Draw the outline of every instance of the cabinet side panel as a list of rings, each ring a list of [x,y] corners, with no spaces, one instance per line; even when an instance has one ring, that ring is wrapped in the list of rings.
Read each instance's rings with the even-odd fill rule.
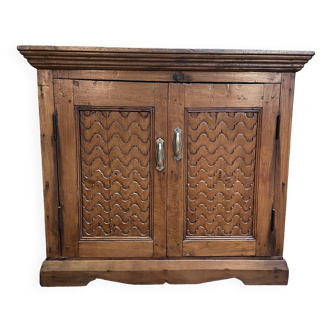
[[[274,202],[275,210],[275,246],[273,255],[282,256],[283,252],[284,234],[286,210],[287,190],[289,164],[290,142],[291,136],[292,114],[294,93],[295,73],[283,73],[282,77],[280,97],[280,132],[279,139],[277,142],[275,182],[275,198]]]
[[[54,89],[55,105],[58,116],[58,164],[59,188],[59,198],[62,209],[63,226],[62,237],[62,255],[65,257],[77,257],[78,251],[78,172],[77,168],[78,162],[76,123],[75,115],[74,111],[73,84],[72,80],[54,80]]]
[[[55,258],[61,256],[60,243],[60,237],[58,221],[58,187],[57,170],[56,147],[56,143],[54,139],[53,130],[54,99],[53,94],[53,82],[52,71],[48,70],[38,70],[38,87],[39,105],[40,127],[42,161],[43,181],[44,204],[45,216],[46,247],[47,249],[47,258]]]
[[[256,210],[257,221],[256,225],[257,229],[257,241],[256,256],[270,256],[272,248],[271,223],[274,195],[275,157],[275,147],[277,120],[279,106],[280,84],[266,84],[264,87],[264,92],[261,129],[262,128],[259,156],[258,175],[258,198]]]

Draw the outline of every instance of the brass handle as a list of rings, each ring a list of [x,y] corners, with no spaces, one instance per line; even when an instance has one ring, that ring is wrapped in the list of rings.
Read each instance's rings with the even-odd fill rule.
[[[162,138],[158,138],[156,141],[156,160],[157,164],[156,168],[159,172],[160,171],[163,169],[164,169],[163,160],[164,162],[164,141]]]
[[[179,160],[181,159],[181,150],[182,146],[181,133],[181,129],[178,127],[174,129],[174,138],[173,143],[174,155],[174,159]]]

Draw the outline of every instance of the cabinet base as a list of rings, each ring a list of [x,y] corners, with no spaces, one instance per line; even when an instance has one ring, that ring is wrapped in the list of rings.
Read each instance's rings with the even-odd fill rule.
[[[218,280],[233,278],[237,278],[247,285],[287,285],[289,272],[287,264],[283,258],[273,259],[258,258],[250,259],[236,258],[228,259],[190,259],[168,260],[47,260],[43,262],[40,273],[40,282],[41,286],[86,286],[89,282],[98,278],[113,281],[131,284],[162,284],[166,282],[170,284],[194,284]]]

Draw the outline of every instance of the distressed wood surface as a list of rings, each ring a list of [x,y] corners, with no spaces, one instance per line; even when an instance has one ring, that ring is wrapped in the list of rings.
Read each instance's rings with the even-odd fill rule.
[[[68,80],[54,80],[54,90],[55,106],[58,116],[58,163],[59,185],[59,202],[62,207],[63,228],[62,233],[62,257],[78,257],[78,204],[77,200],[78,196],[80,178],[78,172],[77,161],[78,157],[77,144],[77,132],[74,108],[73,81]]]
[[[283,255],[283,249],[285,225],[288,177],[289,161],[291,134],[292,116],[294,93],[295,74],[290,73],[282,74],[282,79],[280,97],[280,109],[279,113],[280,119],[280,132],[279,137],[276,143],[275,189],[274,197],[275,217],[275,224],[274,231],[271,235],[272,239],[272,250],[271,254],[281,256]]]
[[[59,139],[61,151],[59,161],[61,172],[60,185],[62,189],[60,202],[63,207],[64,233],[64,247],[68,252],[65,257],[164,257],[166,253],[166,201],[165,197],[166,183],[165,171],[161,172],[156,170],[155,153],[155,142],[157,135],[166,138],[167,130],[164,123],[167,117],[167,84],[149,83],[101,82],[85,81],[55,80],[57,108],[59,113]],[[68,98],[70,88],[73,93],[72,98]]]
[[[166,257],[167,212],[167,177],[168,161],[166,156],[164,159],[164,169],[160,171],[156,170],[156,163],[155,158],[152,158],[154,172],[153,191],[153,219],[154,221],[153,226],[154,252],[153,257]],[[168,133],[167,129],[168,113],[168,84],[156,83],[154,93],[155,98],[154,113],[154,136],[152,148],[152,156],[155,156],[155,143],[158,138],[164,139],[164,151],[168,151]]]
[[[169,92],[168,125],[168,147],[167,151],[168,169],[168,184],[167,205],[167,256],[172,257],[177,257],[182,256],[182,243],[184,236],[184,198],[185,192],[184,188],[185,184],[184,179],[184,164],[183,160],[184,156],[183,151],[181,155],[182,160],[174,160],[174,153],[173,145],[174,135],[174,129],[178,127],[182,129],[181,137],[182,141],[186,134],[184,123],[184,84],[169,84]]]
[[[141,54],[139,53],[150,54],[158,53],[165,54],[182,54],[180,53],[189,54],[217,54],[219,53],[227,55],[239,55],[246,54],[255,56],[256,55],[265,54],[273,56],[273,55],[277,56],[282,55],[290,57],[295,56],[314,55],[314,51],[304,51],[282,50],[261,50],[239,49],[187,49],[153,48],[125,48],[111,47],[77,46],[53,46],[31,45],[20,45],[17,50],[28,51],[38,50],[41,51],[54,51],[77,52],[81,51],[84,52],[95,52],[99,53],[106,52],[125,53],[127,52],[131,54]]]
[[[97,278],[135,284],[196,283],[237,277],[246,284],[288,284],[288,266],[282,258],[284,234],[291,126],[295,75],[313,56],[314,52],[296,51],[143,49],[84,47],[19,46],[18,50],[38,72],[38,78],[47,256],[41,270],[41,286],[64,286],[85,285]],[[156,141],[159,137],[164,139],[165,157],[162,172],[156,170]],[[173,139],[175,127],[180,127],[183,144],[180,161],[174,159]],[[58,115],[57,142],[54,141],[53,113]],[[59,230],[58,205],[62,206],[63,229]],[[147,174],[142,166],[149,164]]]
[[[288,269],[286,261],[282,259],[223,259],[203,260],[193,259],[191,260],[82,260],[44,261],[40,274],[40,282],[42,286],[86,286],[89,282],[98,278],[113,281],[132,284],[162,284],[166,282],[172,284],[194,284],[231,278],[237,278],[247,285],[286,285],[288,282]]]
[[[185,250],[181,249],[184,236],[217,236],[224,235],[257,237],[258,248],[260,255],[267,255],[272,251],[269,241],[271,220],[270,209],[263,201],[273,198],[274,147],[273,140],[276,120],[273,114],[277,111],[279,91],[277,85],[265,85],[265,100],[262,95],[263,85],[221,84],[201,84],[193,85],[171,84],[169,90],[168,132],[172,132],[177,127],[183,128],[182,136],[185,148],[180,161],[174,160],[173,141],[174,133],[168,136],[167,153],[168,170],[167,233],[169,258],[183,255],[252,255],[253,243],[237,241],[218,245],[208,254],[206,250],[199,250],[204,242],[190,242]],[[71,96],[77,104],[82,104],[79,118],[81,134],[77,157],[82,160],[81,168],[83,181],[82,192],[82,203],[76,203],[83,208],[80,216],[76,217],[83,220],[82,237],[126,236],[135,228],[136,233],[130,236],[137,237],[144,236],[151,237],[152,229],[149,222],[154,212],[154,220],[158,220],[161,228],[163,217],[157,219],[158,203],[152,210],[150,192],[151,175],[143,173],[149,163],[153,144],[146,144],[152,136],[151,111],[143,110],[137,112],[125,108],[132,107],[135,100],[142,100],[153,106],[156,101],[155,94],[148,91],[146,96],[143,92],[155,87],[155,83],[146,83],[144,87],[137,83],[80,81],[56,80],[59,103],[63,103],[59,121],[61,175],[66,173],[64,164],[67,160],[61,159],[61,155],[73,157],[76,148],[69,126],[75,122]],[[261,124],[265,142],[260,157],[270,155],[272,159],[268,164],[260,160],[265,171],[259,173],[258,179],[257,202],[252,201],[257,143],[258,108],[264,106]],[[64,224],[64,239],[68,257],[77,254],[77,223]],[[101,253],[99,243],[92,252],[93,244],[82,244],[80,255],[104,257],[112,252],[118,257],[114,245],[105,253]],[[77,212],[64,208],[64,220],[74,220]],[[72,175],[66,179],[71,183],[71,200],[77,199],[73,193],[77,188]],[[100,89],[106,92],[100,106],[95,92]],[[245,113],[243,108],[238,108],[239,112],[234,111],[235,100],[241,100],[240,107],[249,107]],[[118,98],[122,109],[108,111],[105,107],[115,107]],[[269,187],[264,198],[260,193],[264,186]],[[163,107],[166,108],[167,95],[163,91]],[[72,146],[62,146],[60,141],[70,141]],[[161,200],[162,211],[166,212],[166,202]],[[89,111],[88,107],[100,107],[100,111]],[[184,110],[186,105],[190,105],[186,119]],[[155,236],[153,245],[157,248],[159,244]],[[132,258],[133,252],[128,246],[128,255]],[[61,189],[60,197],[69,194]],[[220,170],[225,179],[220,182]],[[159,231],[161,242],[165,236]],[[123,87],[126,91],[118,97]],[[161,247],[160,252],[166,253],[165,248]],[[112,159],[112,167],[106,167]],[[133,200],[134,195],[142,201]],[[127,118],[135,116],[128,123]],[[72,246],[67,246],[69,238]],[[149,255],[144,250],[143,257]],[[227,144],[218,140],[227,140]],[[69,153],[64,149],[73,149]],[[99,97],[104,94],[99,90]],[[166,184],[166,177],[161,181]],[[131,185],[132,192],[127,191]],[[268,182],[265,174],[269,174]],[[96,89],[97,83],[102,84]],[[208,104],[207,108],[199,109]],[[123,142],[131,143],[125,146]],[[104,172],[99,171],[104,167]]]
[[[259,174],[259,164],[265,163],[264,154],[274,154],[275,118],[268,123],[271,110],[278,112],[278,90],[273,97],[269,96],[269,100],[276,100],[271,106],[264,102],[264,85],[228,84],[185,84],[185,103],[187,127],[187,141],[185,148],[188,152],[187,181],[186,222],[186,240],[183,246],[183,255],[213,256],[236,255],[255,255],[256,237],[264,238],[267,243],[269,233],[260,233],[260,225],[264,226],[270,214],[259,214],[259,207],[264,206],[265,194],[264,189],[265,173]],[[272,138],[264,143],[263,155],[260,153],[261,145],[261,133]],[[268,84],[274,89],[278,89],[278,84]],[[255,183],[260,181],[262,177],[263,181],[260,186]],[[227,242],[234,236],[233,242]],[[258,189],[262,188],[263,196]],[[270,175],[270,170],[265,171]],[[262,120],[264,114],[264,126]]]
[[[59,204],[58,199],[58,186],[56,141],[54,140],[53,125],[54,104],[53,89],[53,82],[52,71],[46,70],[38,70],[38,88],[39,106],[40,128],[41,147],[42,159],[43,184],[45,219],[46,251],[47,258],[61,257],[61,252],[60,235],[58,217],[58,208]]]
[[[252,107],[261,107],[263,102],[262,100],[263,96],[263,84],[186,84],[185,91],[186,108],[206,108],[229,107],[243,107],[247,108]]]
[[[79,257],[88,258],[125,258],[123,257],[132,258],[143,257],[148,258],[153,256],[153,240],[129,239],[124,240],[122,239],[118,239],[111,241],[100,241],[96,240],[86,241],[79,241],[78,245],[79,249]]]
[[[188,238],[183,242],[183,256],[203,257],[224,256],[255,256],[256,242],[252,237],[247,239],[242,237],[227,238],[227,239],[220,237],[208,238],[205,236],[203,236],[198,239]]]
[[[180,72],[168,71],[149,71],[103,70],[53,70],[53,78],[72,79],[80,80],[80,79],[126,81],[173,82],[188,82],[186,83],[195,82],[221,82],[258,83],[281,83],[281,73],[267,72],[204,72],[184,71]]]
[[[51,69],[91,69],[100,70],[104,69],[115,70],[184,70],[207,71],[250,71],[295,72],[301,70],[306,63],[312,58],[315,52],[307,51],[274,51],[252,50],[222,50],[214,49],[204,50],[196,49],[143,49],[88,47],[67,47],[45,46],[17,46],[20,53],[27,59],[30,64],[36,68]]]
[[[117,82],[95,81],[74,81],[74,85],[75,105],[106,107],[137,107],[142,106],[144,107],[153,106],[155,101],[154,94],[154,83],[146,83],[144,84],[132,82]]]
[[[279,110],[279,105],[280,85],[274,84],[266,84],[264,87],[264,92],[263,107],[261,121],[261,131],[258,164],[258,170],[257,183],[258,185],[257,192],[256,219],[257,217],[256,230],[257,247],[256,252],[256,256],[267,256],[271,255],[272,245],[270,241],[272,212],[274,195],[275,161],[275,145],[276,139],[277,117]]]

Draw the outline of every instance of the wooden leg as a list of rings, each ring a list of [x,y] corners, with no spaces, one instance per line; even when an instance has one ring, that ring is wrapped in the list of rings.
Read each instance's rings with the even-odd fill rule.
[[[97,278],[131,284],[162,284],[166,282],[173,284],[194,284],[231,278],[237,278],[247,285],[286,285],[288,281],[288,269],[286,261],[281,258],[279,259],[207,259],[203,260],[193,259],[163,260],[45,260],[41,268],[40,277],[40,284],[43,286],[85,286],[91,281]]]

